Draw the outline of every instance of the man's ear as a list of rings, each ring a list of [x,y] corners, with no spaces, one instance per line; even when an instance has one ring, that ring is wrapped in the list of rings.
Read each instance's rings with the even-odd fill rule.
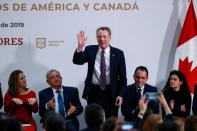
[[[146,83],[148,81],[149,77],[147,75],[147,78]]]
[[[46,82],[49,84],[49,80],[47,78]]]

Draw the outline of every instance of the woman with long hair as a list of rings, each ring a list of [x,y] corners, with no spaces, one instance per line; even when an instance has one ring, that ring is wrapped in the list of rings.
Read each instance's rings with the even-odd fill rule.
[[[27,88],[26,79],[24,73],[20,70],[14,70],[10,75],[8,82],[8,89],[5,95],[4,100],[4,108],[5,112],[15,117],[19,120],[21,121],[22,125],[26,126],[23,128],[29,130],[33,131],[36,131],[36,124],[32,116],[32,112],[36,113],[38,110],[38,105],[35,92]]]
[[[191,95],[188,86],[187,82],[184,76],[180,71],[174,70],[172,72],[171,70],[169,77],[165,86],[163,90],[163,93],[166,100],[172,112],[173,116],[178,117],[183,117],[185,118],[189,116],[190,115],[191,101]]]

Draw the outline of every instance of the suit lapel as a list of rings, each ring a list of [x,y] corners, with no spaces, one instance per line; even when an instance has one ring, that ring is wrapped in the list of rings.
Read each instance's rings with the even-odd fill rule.
[[[93,68],[94,68],[96,57],[99,47],[98,45],[96,46],[95,46],[94,50],[91,50],[91,55],[90,56],[92,57],[92,61],[93,65],[92,63]]]
[[[143,95],[148,92],[149,92],[147,85],[145,83],[144,88],[144,90]]]
[[[50,100],[54,98],[54,96],[53,91],[51,86],[49,89],[48,97],[49,99]]]
[[[110,74],[114,71],[114,67],[115,67],[114,64],[115,64],[115,51],[114,51],[113,47],[110,46]],[[113,65],[112,67],[111,65]],[[110,75],[110,76],[112,76]]]
[[[138,101],[138,96],[136,87],[133,83],[130,93],[131,92],[132,92],[131,96],[132,95],[130,99],[131,100],[133,101],[133,105],[137,105],[138,103],[137,99]]]
[[[65,90],[64,86],[62,86],[63,90],[63,94],[64,104],[64,106],[67,99],[68,99],[66,94],[66,90]]]
[[[70,100],[70,95],[68,91],[67,89],[66,91],[66,87],[62,86],[63,90],[63,92],[64,104],[66,111],[66,113],[69,107],[68,106],[70,101],[67,100]]]

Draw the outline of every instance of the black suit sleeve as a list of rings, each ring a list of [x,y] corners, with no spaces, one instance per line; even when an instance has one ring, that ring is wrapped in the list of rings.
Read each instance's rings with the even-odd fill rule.
[[[1,87],[1,82],[0,85],[0,110],[2,108],[3,104],[3,99]]]
[[[43,92],[39,92],[39,114],[42,118],[43,117],[45,112],[46,112],[46,109],[45,104],[46,106],[45,98]]]
[[[121,55],[120,66],[119,70],[120,69],[119,77],[120,85],[121,88],[119,96],[123,97],[124,96],[127,84],[126,71],[126,67],[124,54],[122,51]]]
[[[87,62],[88,61],[87,54],[87,49],[84,50],[86,51],[77,52],[77,50],[74,52],[73,61],[74,64],[81,65]]]
[[[74,90],[74,94],[72,96],[71,100],[71,104],[75,106],[77,108],[77,112],[76,110],[75,115],[78,115],[82,113],[83,109],[83,108],[80,101],[79,97],[79,93],[77,88],[73,88],[76,90]]]
[[[123,98],[123,102],[121,108],[122,115],[125,117],[125,120],[130,121],[134,120],[133,119],[133,113],[134,107],[133,106],[134,102],[133,104],[131,99],[130,101],[129,93],[129,89],[127,87],[125,94]]]
[[[193,112],[193,114],[197,115],[197,83],[195,86],[194,95],[192,108]]]

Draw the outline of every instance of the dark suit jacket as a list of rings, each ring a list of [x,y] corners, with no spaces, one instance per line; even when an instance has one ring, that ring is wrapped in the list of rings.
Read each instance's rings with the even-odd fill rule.
[[[3,99],[1,87],[1,82],[0,85],[0,110],[2,108],[3,104]]]
[[[193,114],[197,115],[197,85],[196,83],[194,91],[193,104],[192,108],[193,112]]]
[[[122,96],[124,95],[124,91],[126,87],[127,83],[126,75],[126,71],[125,60],[123,51],[120,50],[116,48],[110,46],[110,81],[111,91],[113,99],[114,99],[118,96]],[[85,81],[85,85],[82,98],[87,99],[90,90],[92,86],[92,76],[93,74],[95,61],[98,49],[99,49],[99,46],[97,45],[89,45],[91,46],[86,46],[85,50],[83,52],[79,52],[75,51],[73,58],[73,63],[76,64],[81,65],[87,62],[88,64],[88,69],[87,76]]]
[[[77,112],[75,112],[75,113],[71,115],[66,118],[67,120],[71,120],[77,128],[79,127],[79,123],[77,117],[81,112],[82,114],[83,108],[81,105],[81,104],[78,93],[78,89],[73,87],[67,87],[63,86],[63,90],[64,104],[66,112],[67,112],[69,108],[69,104],[71,103],[72,105],[76,106],[77,110]],[[53,99],[54,95],[53,92],[52,87],[49,87],[39,92],[39,113],[41,117],[41,122],[43,122],[43,118],[46,111],[47,111],[46,107],[46,103],[50,100]]]
[[[81,131],[99,131],[101,129],[95,128],[87,128],[80,130]]]
[[[135,84],[134,84],[127,86],[127,91],[126,91],[123,99],[123,103],[121,109],[121,111],[123,115],[126,118],[124,119],[128,121],[132,121],[137,117],[136,115],[138,114],[133,114],[139,109],[138,106],[138,102],[137,98],[138,98],[137,94],[137,90]],[[146,110],[150,109],[155,113],[159,113],[159,103],[155,101],[150,101],[148,104],[148,109]],[[152,86],[148,84],[145,84],[144,89],[143,95],[144,94],[148,92],[157,92],[157,88]]]

